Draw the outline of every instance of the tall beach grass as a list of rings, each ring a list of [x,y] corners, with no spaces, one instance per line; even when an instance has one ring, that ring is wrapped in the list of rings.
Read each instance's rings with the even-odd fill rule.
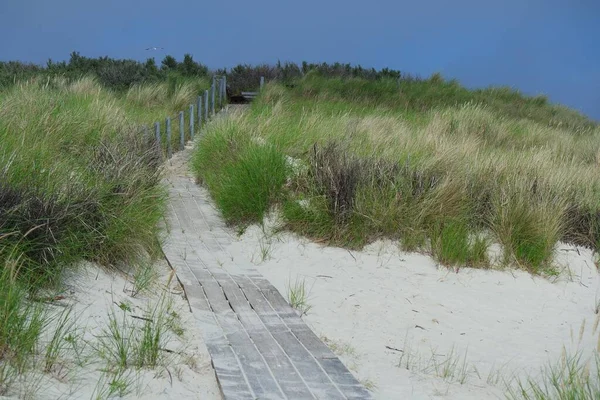
[[[204,80],[178,79],[132,87],[126,92],[114,92],[106,89],[93,77],[72,80],[57,77],[49,79],[36,78],[18,83],[0,93],[0,395],[7,392],[18,377],[33,368],[44,352],[40,341],[56,318],[39,299],[61,288],[63,271],[76,268],[84,260],[121,270],[147,264],[160,254],[159,220],[163,217],[167,190],[160,184],[163,162],[162,155],[155,145],[153,131],[148,136],[142,127],[170,116],[175,120],[178,111],[187,109],[208,82]],[[70,327],[69,314],[58,319],[58,328],[46,352],[44,367],[47,373],[56,361],[65,332],[59,329]],[[179,141],[174,122],[173,146]]]
[[[35,80],[17,85],[0,95],[0,234],[5,237],[0,243],[0,261],[8,254],[19,254],[22,264],[21,275],[36,280],[41,276],[51,278],[64,267],[82,259],[98,262],[104,265],[133,262],[143,254],[151,254],[157,251],[157,223],[164,213],[165,193],[160,184],[161,158],[153,142],[153,134],[145,136],[141,126],[177,113],[194,103],[203,81],[193,82],[157,83],[133,87],[122,95],[105,90],[92,77],[70,82],[58,78],[53,80]],[[173,133],[174,146],[179,135]]]
[[[309,76],[292,89],[271,83],[248,112],[211,125],[195,152],[194,165],[197,176],[206,183],[230,223],[259,222],[270,207],[279,206],[289,229],[336,245],[359,247],[380,237],[398,239],[406,249],[429,252],[444,264],[489,266],[488,247],[494,241],[504,248],[500,264],[520,266],[531,271],[552,273],[552,253],[558,240],[595,248],[600,244],[600,181],[599,174],[600,128],[577,113],[538,99],[492,90],[480,91],[446,101],[443,95],[454,85],[448,82],[440,94],[435,83],[411,95],[391,82],[315,78]],[[241,215],[225,211],[240,208],[237,201],[249,209]]]

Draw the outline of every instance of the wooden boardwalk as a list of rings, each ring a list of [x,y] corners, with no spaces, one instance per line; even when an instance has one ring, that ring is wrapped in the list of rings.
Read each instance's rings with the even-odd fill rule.
[[[372,399],[371,395],[357,380],[331,351],[311,330],[290,306],[281,294],[253,267],[242,260],[234,260],[227,249],[234,239],[213,206],[206,190],[198,186],[187,176],[169,178],[169,235],[164,247],[166,257],[183,285],[196,320],[199,324],[211,357],[223,396],[225,400],[259,399]]]

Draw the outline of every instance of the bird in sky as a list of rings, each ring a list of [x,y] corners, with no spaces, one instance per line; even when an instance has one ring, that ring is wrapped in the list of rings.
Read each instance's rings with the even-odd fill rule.
[[[153,50],[162,50],[165,48],[161,47],[151,47],[144,49],[148,51]]]

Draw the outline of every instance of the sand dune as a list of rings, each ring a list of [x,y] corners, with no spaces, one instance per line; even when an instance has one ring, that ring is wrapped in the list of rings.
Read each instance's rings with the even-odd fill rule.
[[[312,307],[304,318],[317,334],[327,339],[343,360],[380,399],[424,399],[437,398],[464,399],[503,398],[506,382],[516,375],[535,374],[545,363],[558,360],[564,347],[569,355],[580,350],[585,357],[593,354],[598,342],[597,317],[595,313],[598,285],[598,275],[591,250],[561,244],[556,250],[556,262],[563,267],[563,275],[553,280],[534,276],[522,271],[481,270],[464,268],[457,272],[438,265],[427,255],[401,252],[392,242],[377,242],[358,252],[315,244],[291,234],[266,235],[261,227],[250,227],[230,251],[238,259],[250,260],[285,296],[290,285],[303,281],[309,294],[308,302]]]

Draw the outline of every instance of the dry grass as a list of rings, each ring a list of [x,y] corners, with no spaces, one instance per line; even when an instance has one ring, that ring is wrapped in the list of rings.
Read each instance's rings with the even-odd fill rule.
[[[600,128],[572,129],[555,121],[547,126],[531,120],[510,118],[488,107],[469,103],[449,108],[431,110],[418,115],[348,100],[334,100],[323,94],[312,98],[310,105],[293,93],[277,85],[270,85],[247,115],[236,116],[226,125],[215,125],[207,134],[197,160],[210,161],[211,144],[223,140],[230,144],[224,158],[236,166],[237,154],[247,148],[248,137],[260,138],[270,150],[276,149],[282,157],[292,157],[310,166],[308,174],[290,176],[278,197],[289,228],[310,236],[346,246],[359,247],[382,236],[400,239],[407,249],[428,250],[442,263],[481,266],[488,265],[487,247],[491,241],[504,246],[504,262],[521,266],[534,272],[552,272],[552,252],[558,240],[596,248],[600,240],[600,177],[599,173]],[[226,171],[216,166],[210,171],[196,171],[204,180],[229,179]]]

